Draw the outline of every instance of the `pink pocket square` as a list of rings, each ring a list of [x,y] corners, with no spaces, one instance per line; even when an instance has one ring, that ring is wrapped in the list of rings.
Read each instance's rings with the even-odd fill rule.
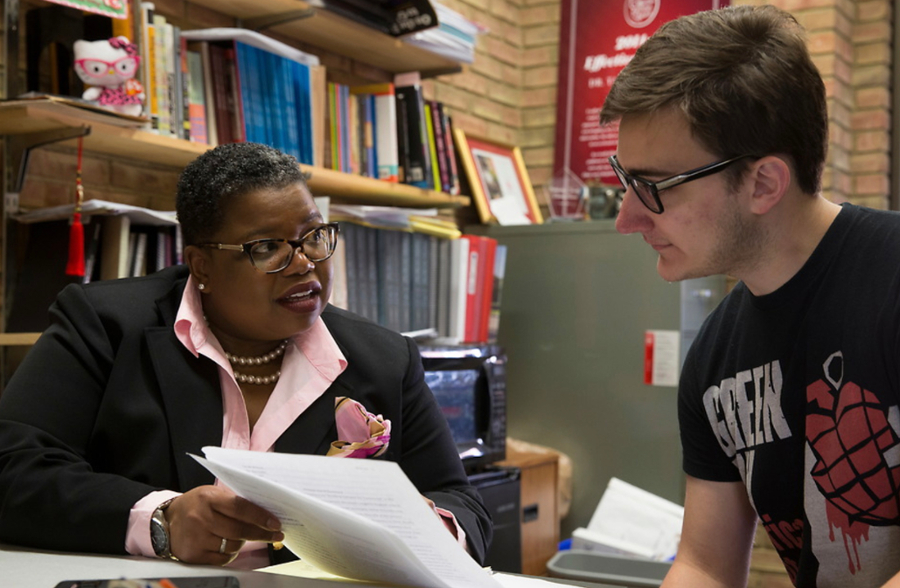
[[[358,458],[376,457],[382,454],[387,450],[390,439],[391,423],[389,419],[384,419],[382,415],[375,415],[367,411],[363,405],[356,401],[346,397],[336,397],[335,402],[335,418],[338,435],[338,440],[332,443],[326,456]]]

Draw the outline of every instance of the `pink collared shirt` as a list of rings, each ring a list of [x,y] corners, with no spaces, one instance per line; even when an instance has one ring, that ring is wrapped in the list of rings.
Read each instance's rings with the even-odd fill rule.
[[[309,330],[293,337],[286,349],[282,362],[282,373],[255,426],[251,429],[244,399],[222,347],[205,322],[200,295],[193,277],[189,277],[178,310],[174,327],[177,338],[196,357],[202,355],[217,363],[224,410],[222,447],[258,451],[273,451],[275,442],[310,405],[326,391],[347,366],[347,361],[320,317]],[[133,555],[155,556],[150,540],[150,519],[158,504],[180,494],[172,491],[155,491],[140,499],[131,509],[126,536],[126,551]],[[269,565],[266,543],[248,542],[230,566],[252,569]],[[450,512],[437,507],[437,512],[461,545],[467,549],[464,532]]]

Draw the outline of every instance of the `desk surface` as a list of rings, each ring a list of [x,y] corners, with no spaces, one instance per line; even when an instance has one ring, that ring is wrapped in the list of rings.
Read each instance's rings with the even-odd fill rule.
[[[67,580],[131,577],[136,578],[209,576],[233,575],[239,578],[241,588],[333,588],[352,584],[292,577],[275,574],[232,569],[213,566],[201,566],[141,557],[76,554],[32,550],[0,544],[0,567],[3,585],[18,588],[54,588],[59,582]]]
[[[0,576],[3,585],[18,588],[53,588],[60,582],[67,580],[112,578],[142,578],[234,575],[239,579],[241,588],[334,588],[346,586],[378,588],[391,588],[375,584],[302,578],[264,572],[238,570],[213,566],[188,565],[176,562],[131,556],[116,556],[68,553],[35,550],[0,544]],[[541,578],[550,582],[556,582],[568,586],[580,586],[592,588],[618,588],[610,585]]]

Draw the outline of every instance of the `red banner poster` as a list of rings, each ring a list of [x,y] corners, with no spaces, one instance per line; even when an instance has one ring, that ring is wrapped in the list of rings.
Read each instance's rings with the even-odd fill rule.
[[[633,57],[638,47],[664,23],[680,16],[728,5],[731,0],[562,0],[554,173],[551,185],[551,203],[555,216],[578,216],[585,188],[601,185],[619,185],[607,158],[615,152],[617,141],[617,126],[600,127],[599,113],[610,87],[618,74]]]

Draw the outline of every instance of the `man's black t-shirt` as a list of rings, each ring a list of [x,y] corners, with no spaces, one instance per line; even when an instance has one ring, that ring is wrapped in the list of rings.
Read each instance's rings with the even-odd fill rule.
[[[755,296],[739,283],[705,323],[687,357],[679,388],[679,416],[686,474],[711,481],[744,481],[752,504],[797,587],[877,587],[900,570],[900,258],[900,214],[845,205],[806,264],[788,283],[769,295]]]

